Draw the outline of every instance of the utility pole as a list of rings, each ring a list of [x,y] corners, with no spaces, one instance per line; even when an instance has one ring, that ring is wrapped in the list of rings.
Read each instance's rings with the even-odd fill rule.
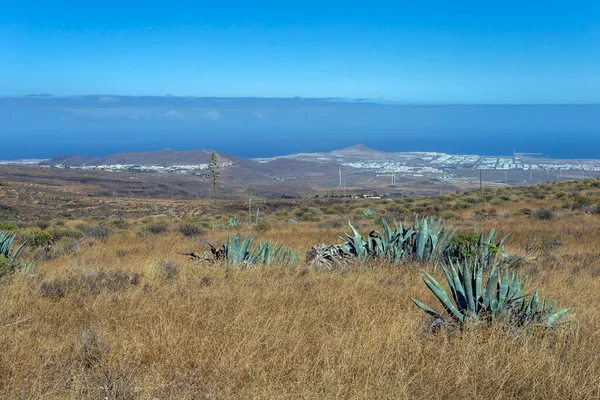
[[[529,174],[530,176],[529,178],[531,182],[532,180],[532,170],[528,171],[531,173]]]
[[[507,180],[507,171],[504,171],[504,176],[505,174],[504,181],[506,184]]]
[[[339,185],[341,188],[342,184],[342,169],[340,165],[339,170]]]

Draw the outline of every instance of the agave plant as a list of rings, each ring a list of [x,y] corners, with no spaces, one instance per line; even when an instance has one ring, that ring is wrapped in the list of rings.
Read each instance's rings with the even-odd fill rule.
[[[238,218],[236,217],[230,217],[226,225],[230,228],[235,228],[240,226],[241,224]]]
[[[374,216],[375,215],[375,211],[374,210],[369,208],[370,209],[365,209],[362,214],[366,218],[370,218]]]
[[[234,265],[239,265],[241,264],[249,266],[258,264],[269,265],[274,263],[282,265],[297,263],[299,259],[299,254],[284,246],[270,241],[260,242],[253,246],[256,237],[250,236],[243,237],[239,231],[233,239],[230,231],[228,232],[227,242],[218,249],[210,244],[212,256],[212,260],[223,260]],[[210,258],[202,257],[202,261]]]
[[[25,246],[26,242],[22,243],[15,251],[11,251],[15,237],[16,237],[16,233],[12,233],[7,231],[2,230],[0,233],[0,255],[1,255],[8,259],[16,259],[22,248]]]
[[[383,232],[372,231],[365,240],[358,230],[349,222],[350,227],[352,231],[352,235],[346,233],[346,238],[340,237],[344,242],[343,249],[356,257],[359,261],[363,261],[371,257],[382,258],[394,263],[399,262],[407,258],[413,258],[419,260],[432,260],[439,259],[446,253],[449,243],[455,232],[451,227],[446,227],[441,218],[437,220],[425,217],[420,220],[416,219],[411,223],[395,223],[395,228],[392,230],[386,221],[382,220]]]
[[[344,250],[342,245],[338,244],[331,245],[319,244],[312,247],[307,253],[305,259],[310,266],[317,270],[325,270],[330,271],[353,263],[356,259],[349,253]]]
[[[483,268],[476,259],[457,263],[450,262],[449,268],[444,267],[443,270],[450,290],[450,294],[428,273],[424,271],[424,282],[441,303],[448,317],[463,325],[473,321],[484,321],[491,323],[498,321],[515,324],[519,326],[542,325],[550,327],[570,310],[569,308],[555,312],[556,298],[547,305],[545,297],[540,300],[537,289],[529,299],[524,293],[526,278],[520,279],[517,271],[509,275],[509,268],[505,268],[503,273],[499,270],[498,265],[494,265],[491,270],[485,288],[483,284]],[[443,319],[444,316],[416,299],[411,299],[417,306],[431,316]]]
[[[8,231],[2,230],[0,232],[0,275],[9,272],[25,272],[35,268],[35,263],[26,263],[18,259],[19,254],[22,249],[27,243],[27,241],[23,242],[19,247],[13,250],[13,246],[16,233],[12,233]]]

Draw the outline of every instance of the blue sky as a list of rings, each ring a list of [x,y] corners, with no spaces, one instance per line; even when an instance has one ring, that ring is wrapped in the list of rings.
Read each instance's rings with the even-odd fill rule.
[[[382,102],[414,104],[538,104],[542,103],[579,104],[600,103],[600,1],[470,1],[350,2],[305,1],[288,5],[284,2],[193,2],[107,1],[94,3],[77,1],[5,1],[0,12],[0,95],[17,96],[33,93],[50,93],[56,96],[87,95],[91,94],[143,96],[152,95],[239,97],[313,97],[367,98]]]

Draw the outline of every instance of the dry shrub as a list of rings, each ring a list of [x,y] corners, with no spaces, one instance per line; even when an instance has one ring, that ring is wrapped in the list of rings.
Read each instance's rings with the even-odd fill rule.
[[[204,234],[204,230],[199,226],[195,224],[189,223],[182,223],[178,225],[178,230],[183,236],[188,237],[200,236]]]
[[[84,368],[90,368],[99,362],[102,355],[106,350],[108,346],[102,339],[98,328],[86,326],[81,329],[77,334],[76,341],[76,347],[80,362]]]
[[[40,292],[43,297],[58,298],[64,297],[71,292],[78,292],[96,295],[103,291],[114,292],[118,292],[126,289],[132,285],[137,285],[140,281],[140,275],[119,270],[115,271],[94,270],[90,272],[85,272],[78,274],[72,274],[65,279],[60,279],[45,281],[40,285]]]

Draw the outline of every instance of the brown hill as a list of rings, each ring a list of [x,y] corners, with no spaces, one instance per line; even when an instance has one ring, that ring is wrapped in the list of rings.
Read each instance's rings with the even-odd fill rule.
[[[206,164],[210,162],[212,150],[195,150],[179,151],[168,149],[159,151],[147,152],[119,153],[103,157],[86,157],[75,155],[56,157],[46,162],[47,165],[63,165],[72,167],[85,165],[87,166],[124,164],[143,165],[159,165],[163,166],[180,165],[191,165]],[[232,161],[239,158],[227,155],[226,153],[215,152],[222,162]]]

